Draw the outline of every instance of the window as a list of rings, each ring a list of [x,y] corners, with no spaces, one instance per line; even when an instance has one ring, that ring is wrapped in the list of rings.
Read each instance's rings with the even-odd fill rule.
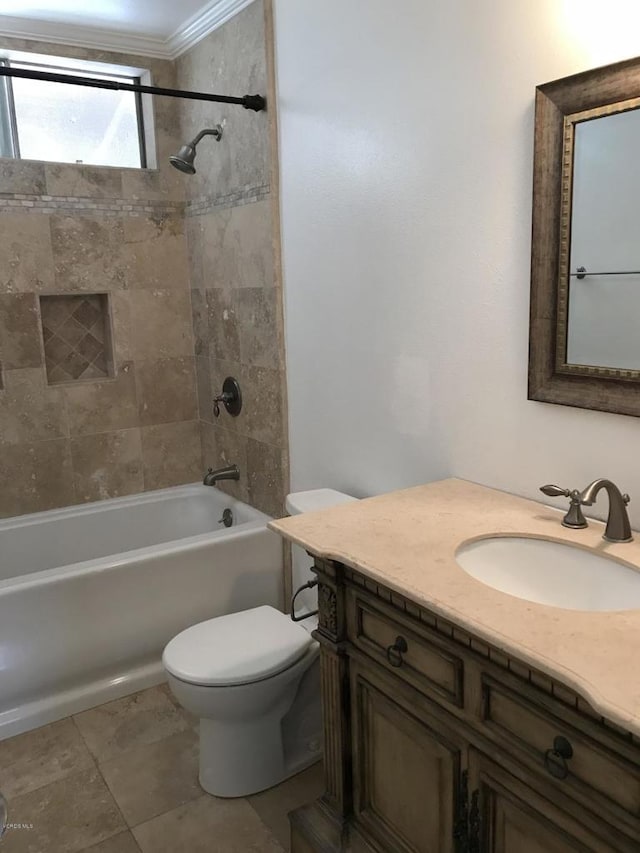
[[[4,156],[49,161],[141,168],[146,167],[141,98],[134,92],[92,88],[32,79],[0,77],[0,154]],[[109,65],[101,68],[99,63],[86,63],[54,57],[42,57],[46,62],[35,61],[27,54],[0,57],[0,64],[17,68],[128,83],[139,83],[141,71]]]

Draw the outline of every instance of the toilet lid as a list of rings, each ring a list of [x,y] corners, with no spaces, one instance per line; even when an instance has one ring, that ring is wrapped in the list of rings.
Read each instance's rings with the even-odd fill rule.
[[[211,619],[187,628],[170,641],[164,650],[163,661],[165,669],[177,678],[190,683],[214,686],[245,684],[264,679],[286,669],[302,657],[314,640],[307,631],[284,614],[269,606],[260,607]]]

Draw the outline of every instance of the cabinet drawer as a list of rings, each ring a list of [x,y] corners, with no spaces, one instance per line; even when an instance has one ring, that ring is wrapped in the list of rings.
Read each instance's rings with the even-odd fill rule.
[[[444,700],[459,707],[463,706],[463,661],[426,636],[421,626],[409,617],[404,618],[378,602],[357,591],[350,589],[347,595],[347,634],[350,641],[360,650],[427,696]]]
[[[484,721],[506,749],[516,749],[522,759],[548,779],[551,784],[564,786],[575,795],[581,795],[609,810],[619,807],[636,819],[633,823],[637,831],[640,814],[640,766],[618,754],[571,724],[571,712],[562,710],[557,717],[545,709],[536,705],[488,676],[483,676]],[[545,764],[545,756],[554,746],[554,739],[559,736],[565,738],[571,746],[572,756],[563,760],[567,775],[563,778],[554,777]],[[550,754],[549,759],[557,773],[564,771],[563,761]]]

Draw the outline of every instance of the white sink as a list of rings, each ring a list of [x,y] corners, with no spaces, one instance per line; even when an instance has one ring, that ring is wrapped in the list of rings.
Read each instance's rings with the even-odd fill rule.
[[[640,573],[615,560],[592,551],[553,541],[520,537],[492,537],[461,545],[456,554],[457,563],[470,575],[488,586],[525,600],[572,610],[593,611],[614,611],[640,609]]]

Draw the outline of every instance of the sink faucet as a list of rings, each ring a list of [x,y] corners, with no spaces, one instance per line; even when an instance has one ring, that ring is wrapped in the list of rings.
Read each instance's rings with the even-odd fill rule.
[[[562,523],[563,526],[574,529],[587,528],[588,524],[582,512],[581,507],[582,502],[581,497],[581,493],[577,490],[564,489],[556,485],[550,485],[541,486],[540,489],[545,495],[554,497],[561,496],[570,498],[570,509],[564,517]]]
[[[240,476],[240,471],[236,463],[225,467],[214,470],[210,467],[207,473],[204,477],[203,482],[204,486],[214,486],[218,480],[239,480]]]
[[[614,542],[629,542],[633,539],[626,507],[630,500],[627,494],[623,495],[615,484],[607,479],[600,478],[594,481],[582,491],[565,489],[555,485],[546,485],[539,488],[547,496],[562,496],[570,498],[570,509],[564,517],[562,522],[563,526],[576,529],[583,528],[588,526],[581,509],[584,504],[589,506],[593,504],[599,491],[604,488],[607,492],[609,497],[609,513],[603,538],[607,541]]]
[[[580,495],[581,503],[588,506],[592,505],[601,489],[606,489],[609,499],[609,513],[603,538],[610,542],[628,542],[633,540],[626,506],[630,500],[629,495],[621,493],[617,486],[611,481],[600,477],[586,487]]]

